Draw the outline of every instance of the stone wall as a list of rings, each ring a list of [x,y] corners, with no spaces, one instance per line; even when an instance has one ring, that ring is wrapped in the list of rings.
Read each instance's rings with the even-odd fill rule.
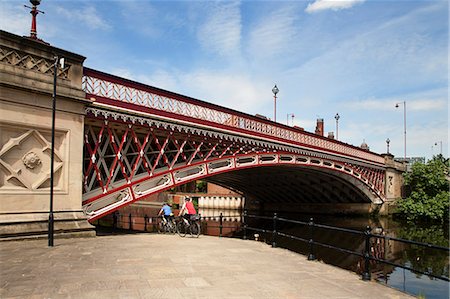
[[[40,236],[46,234],[50,202],[50,172],[53,78],[55,55],[65,58],[65,67],[58,69],[55,128],[54,181],[54,192],[53,209],[55,213],[55,235],[93,235],[92,227],[87,221],[81,208],[82,190],[82,180],[84,113],[85,106],[90,103],[81,88],[82,73],[84,57],[53,47],[41,42],[14,35],[0,30],[0,200],[0,240],[20,236]]]

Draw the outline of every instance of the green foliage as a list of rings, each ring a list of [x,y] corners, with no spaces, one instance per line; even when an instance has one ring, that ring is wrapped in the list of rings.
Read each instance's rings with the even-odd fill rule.
[[[206,193],[207,191],[207,182],[205,181],[200,180],[196,181],[196,192],[199,193]]]
[[[411,221],[420,220],[429,220],[442,222],[449,219],[449,204],[450,200],[449,183],[448,177],[449,173],[449,161],[440,155],[425,163],[415,163],[410,172],[404,174],[405,184],[410,186],[412,191],[408,198],[399,201],[396,212],[402,217]]]
[[[448,252],[443,250],[433,249],[421,246],[409,245],[404,248],[402,255],[403,264],[410,264],[413,269],[419,270],[424,272],[428,272],[437,276],[449,277],[449,273]],[[426,227],[422,227],[415,225],[404,225],[399,230],[397,235],[399,238],[446,247],[448,246],[448,228],[445,228],[444,225],[433,225]],[[417,276],[421,276],[420,274],[416,274]]]

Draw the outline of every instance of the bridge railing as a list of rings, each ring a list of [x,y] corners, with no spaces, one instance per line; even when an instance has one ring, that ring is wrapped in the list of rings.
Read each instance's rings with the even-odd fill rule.
[[[99,227],[108,228],[115,230],[130,231],[157,232],[158,221],[160,221],[161,217],[149,216],[147,214],[141,215],[137,215],[130,213],[124,213],[116,212],[96,220],[93,224]],[[202,230],[203,233],[211,233],[210,229],[214,229],[213,235],[216,235],[220,237],[228,235],[241,229],[241,216],[237,217],[236,215],[225,215],[221,212],[220,215],[201,216]]]
[[[172,119],[176,118],[180,120],[197,123],[204,126],[212,126],[243,134],[250,133],[254,136],[264,137],[277,141],[306,147],[349,156],[379,164],[384,164],[384,158],[379,155],[342,142],[327,138],[265,119],[240,112],[171,92],[118,77],[88,68],[84,68],[84,75],[82,81],[82,87],[86,94],[87,98],[94,98],[96,102],[115,107],[158,115]]]

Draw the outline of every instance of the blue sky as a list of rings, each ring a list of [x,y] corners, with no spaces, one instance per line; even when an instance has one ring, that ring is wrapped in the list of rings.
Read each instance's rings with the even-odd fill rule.
[[[317,117],[325,120],[325,132],[336,131],[335,113],[339,113],[339,140],[358,146],[365,140],[371,150],[380,153],[386,152],[386,138],[390,139],[390,150],[395,156],[403,157],[403,105],[396,109],[394,104],[406,101],[407,115],[407,155],[429,157],[439,153],[441,141],[444,155],[448,157],[448,75],[449,1],[379,1],[375,0],[321,1],[59,1],[43,0],[39,8],[46,13],[38,15],[38,36],[53,45],[86,56],[85,66],[252,114],[263,114],[273,119],[273,95],[271,91],[276,82],[280,90],[277,102],[277,121],[286,123],[288,113],[295,113],[294,124],[303,127],[308,131],[314,131]],[[2,1],[0,5],[0,29],[20,35],[29,35],[30,13],[23,5],[28,1]]]

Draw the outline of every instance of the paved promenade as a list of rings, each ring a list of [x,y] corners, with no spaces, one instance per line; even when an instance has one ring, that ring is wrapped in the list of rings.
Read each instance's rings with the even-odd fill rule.
[[[87,239],[56,239],[54,248],[47,247],[47,240],[0,242],[0,298],[171,298],[211,298],[215,299],[228,298],[256,299],[295,298],[377,298],[412,298],[398,291],[374,282],[364,282],[356,274],[318,262],[308,262],[306,257],[281,248],[272,248],[268,245],[253,241],[202,236],[198,239],[187,237],[182,239],[176,235],[134,234],[124,235],[103,236]]]

